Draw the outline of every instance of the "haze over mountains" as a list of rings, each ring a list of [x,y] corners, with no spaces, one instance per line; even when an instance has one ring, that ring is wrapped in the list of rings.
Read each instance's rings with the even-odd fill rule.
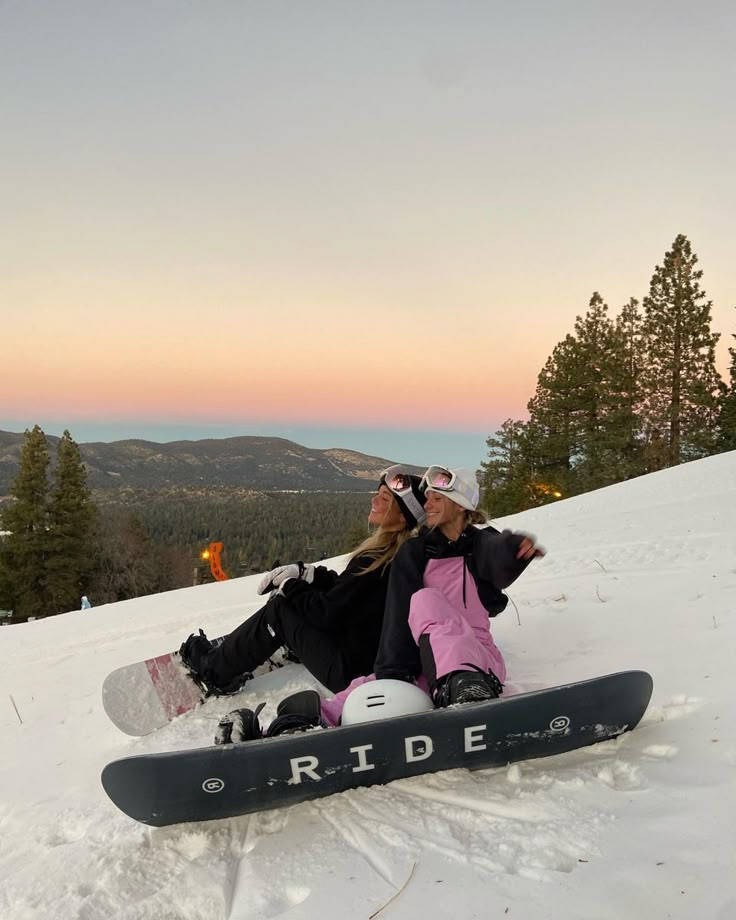
[[[292,441],[275,437],[242,436],[229,438],[159,443],[143,440],[124,440],[107,443],[97,442],[80,444],[80,450],[88,471],[88,482],[91,488],[99,490],[130,488],[142,489],[236,487],[269,491],[292,490],[319,491],[372,491],[381,472],[394,461],[340,448],[322,450],[305,447]],[[17,474],[24,434],[0,431],[0,495],[7,493]],[[47,435],[53,465],[58,437]]]

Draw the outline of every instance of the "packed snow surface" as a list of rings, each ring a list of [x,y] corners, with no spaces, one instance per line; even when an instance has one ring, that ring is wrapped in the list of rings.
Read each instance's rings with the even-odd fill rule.
[[[533,532],[548,551],[509,591],[513,604],[491,624],[509,665],[509,691],[531,690],[627,669],[647,669],[655,679],[653,700],[639,728],[616,740],[560,756],[477,772],[460,770],[399,781],[242,818],[154,829],[136,823],[118,811],[101,790],[99,775],[105,763],[126,755],[210,744],[219,716],[231,708],[267,701],[266,720],[281,696],[316,683],[297,664],[258,678],[239,697],[213,701],[145,738],[129,738],[111,726],[102,709],[100,690],[105,675],[116,667],[172,650],[198,626],[212,636],[226,633],[259,607],[257,575],[0,628],[0,919],[5,920],[138,920],[304,918],[507,918],[511,920],[736,919],[736,454],[730,452],[505,519],[502,525]]]

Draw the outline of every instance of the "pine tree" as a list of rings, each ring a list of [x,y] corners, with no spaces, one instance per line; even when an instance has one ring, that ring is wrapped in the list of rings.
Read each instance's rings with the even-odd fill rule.
[[[486,441],[489,450],[488,459],[482,462],[479,479],[481,487],[481,508],[493,518],[517,512],[542,503],[536,493],[530,447],[527,435],[528,423],[507,419],[496,433]]]
[[[48,444],[44,433],[37,424],[30,432],[26,429],[17,476],[10,490],[14,501],[2,512],[2,529],[8,533],[0,543],[0,582],[3,594],[0,605],[12,610],[14,620],[26,620],[30,617],[46,616],[51,612],[46,577],[46,563],[49,545],[48,526],[48,502],[49,494],[48,477],[49,457]]]
[[[718,447],[722,451],[736,450],[736,348],[728,348],[731,359],[731,364],[729,370],[729,384],[722,398],[719,419],[719,430]],[[731,337],[736,341],[736,334]]]
[[[645,435],[650,442],[661,441],[666,447],[665,455],[659,461],[660,466],[670,466],[711,453],[715,445],[718,400],[722,385],[715,366],[715,346],[720,336],[710,331],[712,305],[699,285],[703,271],[696,269],[698,259],[685,235],[677,235],[670,251],[665,254],[663,265],[656,267],[644,305],[645,316],[642,329],[646,344],[646,360],[643,373]]]
[[[639,309],[639,302],[632,297],[615,320],[615,331],[621,364],[620,399],[621,448],[620,469],[620,479],[627,479],[645,472],[642,444],[640,415],[642,394],[641,381],[644,360],[643,351],[642,318]]]
[[[636,301],[630,302],[616,323],[609,319],[607,306],[598,292],[593,293],[585,317],[578,317],[575,326],[577,346],[580,355],[579,398],[580,408],[578,447],[579,453],[575,468],[577,490],[587,491],[617,482],[634,474],[633,461],[636,455],[636,434],[638,426],[635,411],[637,396],[637,320]]]
[[[608,307],[597,290],[591,297],[585,317],[576,317],[575,337],[578,356],[578,375],[575,382],[578,406],[575,422],[577,430],[576,490],[587,491],[609,483],[611,474],[606,468],[610,447],[609,427],[612,408],[611,378],[615,373],[613,368],[614,340],[614,327],[608,315]]]
[[[542,494],[553,495],[558,492],[565,495],[574,494],[574,467],[579,449],[578,439],[579,435],[578,424],[580,405],[578,387],[581,359],[575,338],[569,334],[564,340],[557,344],[539,375],[535,394],[528,404],[530,416],[530,427],[527,433],[533,473]]]
[[[90,539],[95,510],[87,484],[87,475],[78,446],[66,429],[58,445],[56,465],[49,506],[49,550],[47,560],[48,586],[54,613],[64,612],[78,607],[81,595],[90,589],[84,583],[90,572]]]

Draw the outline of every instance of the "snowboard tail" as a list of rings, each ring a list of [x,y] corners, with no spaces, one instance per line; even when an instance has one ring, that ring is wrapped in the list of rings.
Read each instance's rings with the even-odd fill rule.
[[[107,794],[123,812],[142,823],[157,826],[230,817],[280,807],[362,786],[384,784],[400,778],[461,767],[479,769],[562,753],[616,737],[638,725],[652,694],[652,678],[644,671],[626,671],[554,688],[381,721],[194,750],[140,755],[115,761],[104,768],[101,781]]]
[[[103,683],[102,692],[103,708],[110,719],[121,731],[131,735],[145,735],[163,726],[176,717],[194,709],[204,701],[205,693],[193,679],[177,652],[159,656],[119,668],[109,674]]]
[[[197,683],[182,660],[178,652],[173,652],[121,667],[110,673],[103,682],[102,691],[103,708],[114,725],[126,734],[140,736],[148,734],[164,726],[173,719],[198,707],[207,697],[205,690]],[[290,660],[287,651],[283,650],[253,672],[254,677],[282,666]],[[213,641],[217,643],[224,641],[222,637]]]

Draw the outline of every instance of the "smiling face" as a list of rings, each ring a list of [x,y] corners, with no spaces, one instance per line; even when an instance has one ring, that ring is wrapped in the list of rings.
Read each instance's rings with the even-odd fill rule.
[[[394,531],[403,530],[406,526],[406,521],[393,495],[385,485],[381,485],[371,501],[371,508],[368,518],[368,525],[373,526],[381,526],[386,530]]]
[[[465,528],[466,510],[441,493],[429,489],[426,494],[426,500],[425,511],[427,515],[427,527],[439,527],[443,533],[451,539],[456,539]]]

